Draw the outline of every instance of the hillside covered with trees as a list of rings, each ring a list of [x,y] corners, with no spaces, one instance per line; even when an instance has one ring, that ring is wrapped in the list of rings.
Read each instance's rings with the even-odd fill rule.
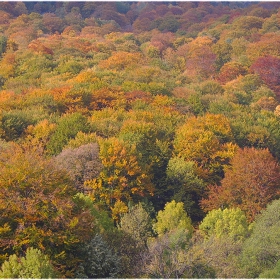
[[[0,278],[280,278],[280,2],[39,2],[0,2]]]

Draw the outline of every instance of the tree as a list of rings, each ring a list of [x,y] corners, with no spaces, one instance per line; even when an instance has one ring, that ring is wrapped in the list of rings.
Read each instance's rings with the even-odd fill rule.
[[[252,65],[250,69],[255,73],[259,75],[264,82],[272,89],[275,90],[276,94],[280,96],[280,86],[279,88],[280,80],[280,59],[279,57],[271,56],[267,56],[265,57],[259,57]]]
[[[243,17],[239,17],[233,22],[232,27],[233,28],[244,31],[251,31],[251,29],[258,29],[262,28],[263,20],[262,18],[255,16],[241,16]]]
[[[50,139],[47,145],[47,152],[52,155],[56,155],[60,153],[65,145],[67,144],[69,140],[74,138],[77,134],[79,132],[86,132],[88,131],[88,127],[87,120],[83,115],[77,112],[70,114],[66,114],[59,119],[53,133],[50,137]]]
[[[183,278],[185,273],[189,270],[189,266],[185,259],[186,255],[185,251],[188,243],[188,239],[185,231],[181,229],[174,232],[173,231],[163,234],[157,238],[150,241],[148,245],[148,252],[144,255],[143,259],[142,272],[148,278]]]
[[[142,247],[143,246],[147,246],[147,242],[148,238],[152,236],[152,222],[151,218],[149,214],[142,205],[143,204],[139,203],[129,208],[129,212],[124,214],[123,215],[120,220],[120,229],[125,232],[132,236],[137,242],[138,246]]]
[[[236,146],[230,142],[232,139],[232,134],[229,121],[226,117],[222,115],[206,114],[205,116],[189,118],[184,125],[180,126],[176,132],[174,143],[174,150],[176,155],[188,161],[194,161],[201,171],[202,171],[200,175],[204,180],[219,181],[223,176],[223,170],[224,166],[228,165],[230,160],[235,152]]]
[[[117,254],[113,252],[111,248],[108,245],[106,241],[104,241],[101,235],[95,235],[90,241],[90,242],[84,245],[82,249],[80,249],[80,253],[83,259],[82,263],[79,266],[75,274],[75,278],[116,278],[120,270],[119,264],[120,260]]]
[[[280,194],[280,187],[279,183],[280,173],[279,174],[280,169],[278,163],[267,149],[244,148],[238,150],[232,159],[231,166],[225,171],[225,177],[221,182],[221,186],[209,186],[208,198],[202,199],[201,204],[204,210],[208,211],[214,209],[230,207],[238,207],[245,212],[247,218],[250,222],[254,220],[257,214],[259,214],[261,210],[265,208],[267,204],[273,200],[278,198]]]
[[[51,32],[49,33],[54,33],[57,31],[61,33],[64,27],[64,23],[62,19],[56,16],[55,14],[51,13],[44,13],[43,16],[42,20],[43,24],[47,31]]]
[[[201,218],[203,214],[199,206],[199,202],[204,192],[205,185],[202,179],[199,178],[197,174],[197,168],[194,162],[186,161],[182,158],[174,157],[169,160],[168,165],[166,170],[167,178],[167,183],[169,184],[168,191],[169,196],[177,202],[184,202],[184,208],[193,220],[197,220]]]
[[[5,112],[3,115],[1,120],[2,122],[2,127],[4,134],[3,138],[8,141],[16,140],[22,136],[26,128],[33,123],[33,120],[25,112],[18,110],[11,110],[13,111]]]
[[[176,203],[174,199],[173,201],[165,204],[164,210],[160,210],[157,215],[156,219],[157,219],[156,223],[154,223],[153,227],[155,231],[158,235],[162,235],[166,233],[170,233],[173,230],[184,230],[187,232],[188,236],[192,236],[193,228],[191,224],[191,220],[188,216],[184,209],[184,206],[182,202],[180,202]]]
[[[257,216],[253,226],[253,230],[251,236],[244,242],[243,247],[240,263],[243,270],[243,274],[241,277],[251,278],[258,277],[260,273],[264,272],[270,269],[274,269],[280,259],[279,248],[280,247],[279,238],[280,212],[280,200],[275,200],[267,205],[266,209],[265,209]]]
[[[219,238],[223,238],[224,236],[228,236],[236,241],[245,239],[250,233],[249,226],[245,215],[243,211],[238,208],[233,208],[229,209],[228,208],[221,210],[223,209],[212,210],[208,213],[199,226],[199,228],[208,239],[211,236],[215,236]]]
[[[280,277],[280,259],[276,264],[274,268],[273,269],[269,269],[264,271],[260,274],[258,278],[267,279],[276,279]]]
[[[1,35],[0,38],[0,56],[2,56],[2,54],[6,51],[7,45],[7,38],[5,36]]]
[[[123,70],[128,67],[136,68],[135,67],[137,63],[138,64],[141,59],[141,54],[139,53],[132,53],[121,51],[117,52],[115,52],[106,60],[101,61],[99,64],[100,67],[103,68],[109,69],[113,69],[118,71]]]
[[[89,144],[83,145],[79,147],[74,149],[68,148],[63,150],[55,159],[56,164],[65,170],[69,175],[74,184],[76,189],[81,192],[88,193],[84,186],[84,182],[88,180],[92,180],[98,176],[102,168],[101,162],[99,158],[99,149],[97,143],[91,143]]]
[[[231,45],[226,41],[224,42],[220,40],[220,41],[213,45],[212,48],[212,49],[216,56],[216,64],[218,69],[220,70],[220,69],[223,65],[231,60],[232,51],[233,49]]]
[[[243,66],[240,64],[236,62],[228,62],[222,66],[220,70],[217,78],[220,83],[224,84],[232,80],[233,80],[239,76],[247,74],[247,69]]]
[[[32,248],[28,248],[24,257],[19,257],[15,254],[10,256],[8,260],[3,263],[0,271],[0,278],[38,278],[56,278],[57,274],[55,270],[47,256],[45,255],[39,250]]]
[[[51,258],[56,268],[65,276],[71,276],[72,271],[80,261],[72,253],[83,242],[90,239],[93,233],[93,217],[87,207],[82,202],[79,207],[73,200],[75,191],[65,173],[57,169],[51,161],[42,157],[41,152],[39,148],[19,147],[18,145],[12,144],[5,149],[2,148],[0,152],[0,170],[1,174],[0,181],[0,238],[1,258],[15,253],[19,254],[27,248],[32,246],[41,250]]]
[[[131,145],[121,140],[112,137],[112,138],[102,140],[99,142],[100,148],[100,152],[99,156],[103,165],[103,169],[97,179],[91,180],[86,183],[89,188],[91,188],[90,194],[93,200],[107,207],[111,208],[114,219],[118,219],[118,215],[121,213],[127,212],[127,206],[128,201],[132,200],[136,202],[142,197],[153,194],[153,187],[150,176],[146,171],[147,167],[139,165],[138,157],[141,156],[137,153],[135,145]]]
[[[243,244],[243,240],[235,240],[231,237],[225,234],[220,237],[218,237],[214,234],[206,238],[198,232],[193,241],[193,245],[190,249],[190,251],[188,254],[191,260],[195,258],[198,259],[198,264],[201,263],[208,266],[208,270],[210,267],[214,272],[214,276],[209,278],[226,278],[224,279],[233,278],[242,278],[239,265],[239,257],[241,253]]]
[[[215,66],[216,56],[211,48],[212,40],[208,37],[198,37],[188,44],[188,56],[186,62],[186,69],[185,73],[189,76],[195,78],[197,75],[201,79],[209,78],[214,76],[215,72]]]

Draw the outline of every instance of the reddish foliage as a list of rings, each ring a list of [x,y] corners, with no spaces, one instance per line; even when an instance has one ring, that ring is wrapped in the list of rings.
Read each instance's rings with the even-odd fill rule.
[[[221,182],[221,186],[209,186],[208,198],[202,200],[201,203],[203,209],[207,211],[220,208],[231,207],[238,207],[244,211],[249,221],[253,221],[256,215],[260,213],[261,210],[265,208],[268,203],[273,200],[279,198],[280,192],[280,169],[277,162],[267,149],[261,150],[253,148],[245,148],[238,151],[232,160],[231,164],[231,168],[226,171],[225,177]]]
[[[280,96],[280,58],[272,56],[267,56],[263,57],[259,57],[252,65],[250,69],[253,72],[259,75],[261,78],[271,89],[275,91],[279,98]]]
[[[241,75],[245,75],[247,72],[246,68],[240,64],[235,62],[229,62],[222,66],[222,67],[217,78],[220,83],[224,84],[236,78]]]
[[[28,48],[38,53],[47,54],[53,55],[53,51],[49,48],[48,48],[42,44],[39,40],[35,40],[31,42],[28,46]]]

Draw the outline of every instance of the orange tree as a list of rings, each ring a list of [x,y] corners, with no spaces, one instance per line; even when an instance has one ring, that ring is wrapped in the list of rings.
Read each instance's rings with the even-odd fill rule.
[[[202,199],[201,204],[203,209],[207,211],[214,209],[229,207],[238,207],[245,212],[247,219],[251,222],[260,211],[265,208],[268,203],[273,200],[279,198],[280,192],[280,185],[279,181],[280,177],[280,169],[277,162],[267,149],[244,148],[237,151],[231,162],[231,166],[225,173],[225,177],[221,182],[221,186],[209,186],[208,198]]]
[[[73,253],[82,243],[90,239],[93,233],[94,220],[86,206],[81,202],[77,204],[73,198],[75,191],[65,174],[60,170],[56,169],[51,161],[43,158],[38,151],[27,146],[21,147],[12,143],[9,147],[0,151],[0,249],[2,262],[8,255],[15,254],[22,254],[27,248],[31,247],[38,248],[50,256],[57,270],[61,272],[61,276],[70,277],[76,268],[80,261]]]

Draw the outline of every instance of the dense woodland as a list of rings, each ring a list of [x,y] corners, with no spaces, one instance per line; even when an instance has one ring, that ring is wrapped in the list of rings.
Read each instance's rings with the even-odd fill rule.
[[[280,278],[280,3],[271,2],[0,2],[0,278]]]

